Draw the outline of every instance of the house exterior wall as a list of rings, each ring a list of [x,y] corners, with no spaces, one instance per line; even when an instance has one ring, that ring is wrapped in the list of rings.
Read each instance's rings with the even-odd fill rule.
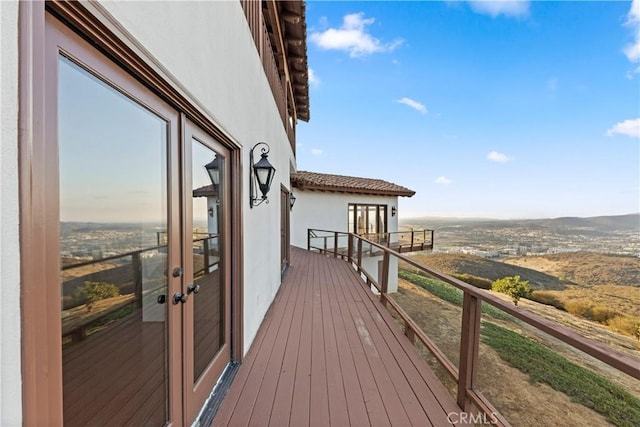
[[[155,2],[104,2],[96,6],[112,17],[114,23],[131,36],[130,40],[145,52],[164,73],[172,78],[171,84],[187,95],[212,122],[242,147],[243,170],[242,218],[232,219],[241,221],[244,252],[243,272],[244,294],[244,353],[248,351],[262,320],[280,285],[280,210],[278,192],[280,184],[289,187],[289,170],[295,159],[239,0],[234,2],[164,2],[160,8]],[[21,388],[20,293],[20,258],[18,208],[18,122],[19,2],[0,2],[1,43],[2,53],[0,85],[2,89],[0,172],[0,228],[2,235],[0,242],[0,281],[4,297],[0,301],[0,426],[10,426],[22,424]],[[271,203],[250,209],[248,175],[249,149],[259,141],[267,142],[271,148],[269,159],[277,170],[270,195]]]
[[[391,216],[391,206],[397,207],[397,196],[378,196],[331,192],[315,191],[304,191],[294,188],[293,191],[296,197],[296,201],[291,213],[291,241],[292,245],[307,249],[307,229],[311,228],[316,229],[347,232],[348,228],[348,205],[353,203],[362,204],[371,204],[388,205],[388,213],[387,226],[390,233],[398,230],[398,216]]]
[[[2,57],[0,64],[0,205],[0,281],[3,296],[0,300],[0,426],[17,426],[22,424],[22,409],[21,392],[21,381],[20,332],[21,328],[20,309],[20,275],[18,177],[18,11],[18,2],[0,2],[0,50]]]

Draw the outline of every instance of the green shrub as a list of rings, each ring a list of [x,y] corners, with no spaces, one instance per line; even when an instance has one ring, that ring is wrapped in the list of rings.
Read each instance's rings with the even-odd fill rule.
[[[601,323],[606,324],[612,319],[620,315],[614,310],[606,306],[600,305],[594,305],[591,309],[591,320]]]
[[[589,319],[591,318],[591,313],[592,303],[588,301],[582,300],[571,300],[564,303],[566,311],[573,315]]]
[[[607,323],[610,329],[628,335],[635,337],[636,339],[640,341],[640,318],[623,315],[609,319]]]
[[[468,274],[452,274],[452,276],[473,286],[486,290],[490,290],[492,286],[492,280]]]
[[[91,311],[95,302],[105,299],[118,296],[120,295],[119,288],[115,285],[110,283],[85,281],[83,286],[76,289],[74,296],[79,299],[84,300],[88,311]]]
[[[557,308],[561,310],[565,310],[564,303],[558,299],[556,295],[548,291],[537,290],[532,293],[530,299],[541,304],[550,305]]]
[[[492,290],[498,292],[505,294],[511,297],[514,304],[516,306],[520,298],[527,298],[532,294],[532,290],[527,281],[520,280],[520,275],[510,277],[506,277],[497,280],[492,283]]]

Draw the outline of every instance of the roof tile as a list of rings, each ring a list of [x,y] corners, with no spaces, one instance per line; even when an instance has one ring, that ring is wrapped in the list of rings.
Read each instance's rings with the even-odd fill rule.
[[[380,195],[402,196],[409,197],[413,196],[415,192],[405,187],[382,180],[378,179],[364,178],[339,175],[318,173],[305,171],[299,171],[291,174],[291,183],[293,187],[303,190],[313,190]]]

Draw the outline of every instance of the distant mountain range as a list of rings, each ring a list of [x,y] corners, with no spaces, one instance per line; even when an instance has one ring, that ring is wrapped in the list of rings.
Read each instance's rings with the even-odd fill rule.
[[[519,227],[538,228],[552,230],[569,229],[590,229],[596,231],[606,232],[619,231],[640,231],[640,213],[623,215],[589,217],[584,218],[578,217],[566,217],[542,219],[520,219],[508,220],[481,218],[432,217],[406,218],[400,219],[400,224],[429,224],[433,226],[452,226],[457,224],[465,226],[480,225],[485,228],[499,227],[504,228]]]

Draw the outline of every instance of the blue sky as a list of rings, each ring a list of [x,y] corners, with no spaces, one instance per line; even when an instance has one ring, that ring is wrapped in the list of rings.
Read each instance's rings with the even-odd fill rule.
[[[298,122],[297,169],[384,179],[416,190],[415,197],[400,199],[399,216],[440,216],[526,218],[623,214],[640,211],[640,0],[614,2],[540,1],[496,2],[466,1],[344,2],[308,1],[307,6],[308,55],[310,68],[311,122]]]

